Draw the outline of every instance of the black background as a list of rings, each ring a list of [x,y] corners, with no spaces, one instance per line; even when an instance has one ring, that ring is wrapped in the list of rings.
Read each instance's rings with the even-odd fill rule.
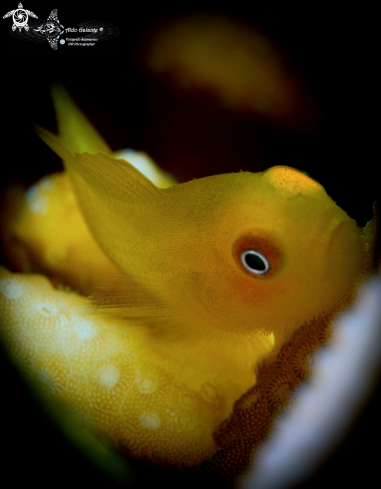
[[[96,5],[90,4],[37,4],[24,2],[24,7],[35,12],[42,19],[46,19],[52,9],[57,8],[60,22],[67,27],[89,18],[112,23],[122,29],[121,35],[92,49],[51,49],[49,45],[23,42],[8,34],[12,19],[2,19],[2,135],[1,176],[3,182],[20,177],[29,183],[43,175],[60,168],[60,163],[32,132],[31,124],[35,122],[54,129],[54,114],[50,102],[48,87],[51,81],[58,80],[64,83],[113,149],[131,147],[148,151],[163,168],[168,168],[180,177],[185,174],[190,178],[218,172],[212,164],[193,174],[165,160],[165,154],[158,152],[154,126],[150,122],[149,94],[150,86],[145,77],[137,70],[133,55],[136,43],[150,23],[168,15],[201,10],[194,2],[190,8],[184,2],[176,10],[158,2],[153,6],[128,3]],[[259,3],[245,8],[236,3],[226,8],[201,9],[227,13],[250,22],[261,29],[290,53],[293,63],[303,73],[318,101],[323,115],[319,127],[309,136],[299,136],[286,131],[275,131],[265,154],[269,166],[284,164],[305,170],[320,182],[335,201],[362,226],[372,217],[372,204],[380,192],[379,161],[375,130],[377,119],[376,109],[375,68],[379,55],[376,49],[373,21],[375,13],[364,7],[334,7],[318,3],[301,6],[284,1],[281,7],[273,2]],[[111,488],[115,484],[79,456],[58,433],[36,406],[6,361],[1,359],[2,393],[2,445],[6,455],[1,464],[3,477],[17,487],[27,483],[48,487],[57,483]],[[376,476],[377,465],[375,443],[380,432],[378,415],[380,403],[378,391],[338,452],[305,486],[346,484],[358,478],[365,487]],[[179,477],[150,469],[138,468],[138,487],[149,487],[150,478],[158,484],[183,488],[186,484],[202,486],[203,482],[186,475]],[[250,170],[250,162],[236,161],[227,171]],[[4,13],[15,8],[16,2],[7,2],[1,5]]]

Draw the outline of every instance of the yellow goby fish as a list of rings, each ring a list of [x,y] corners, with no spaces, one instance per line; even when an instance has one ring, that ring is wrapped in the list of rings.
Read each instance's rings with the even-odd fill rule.
[[[276,355],[285,341],[304,323],[335,308],[355,286],[363,272],[366,255],[361,229],[331,199],[320,184],[302,172],[286,166],[278,166],[257,174],[246,172],[213,176],[161,189],[129,163],[112,155],[111,150],[82,115],[62,88],[56,87],[53,94],[58,120],[59,136],[37,127],[39,136],[62,158],[83,217],[100,250],[93,252],[102,257],[97,283],[90,300],[55,289],[41,276],[11,274],[3,269],[0,283],[3,336],[26,370],[42,376],[55,393],[84,415],[115,442],[134,456],[176,468],[196,466],[209,457],[218,446],[211,434],[232,411],[234,402],[256,383],[257,364],[265,357]]]

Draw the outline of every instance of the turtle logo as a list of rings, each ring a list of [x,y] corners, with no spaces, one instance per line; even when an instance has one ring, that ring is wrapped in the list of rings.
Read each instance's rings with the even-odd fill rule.
[[[33,31],[39,32],[44,35],[46,35],[48,41],[53,49],[57,50],[57,46],[58,40],[60,36],[64,31],[64,27],[59,22],[57,13],[57,9],[53,9],[46,22],[42,24],[36,29]]]
[[[22,3],[18,3],[18,9],[13,10],[7,13],[3,16],[3,19],[9,17],[13,14],[13,21],[12,30],[15,31],[17,27],[21,33],[21,31],[22,27],[23,28],[27,31],[29,30],[28,21],[28,16],[35,17],[33,18],[38,18],[34,13],[28,10],[23,9],[23,7]]]

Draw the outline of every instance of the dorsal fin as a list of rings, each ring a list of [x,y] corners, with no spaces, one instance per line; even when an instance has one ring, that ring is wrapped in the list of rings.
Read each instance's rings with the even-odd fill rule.
[[[136,199],[141,199],[145,196],[154,196],[158,197],[162,194],[161,190],[157,187],[146,177],[132,165],[123,159],[116,159],[109,155],[102,152],[95,154],[84,153],[80,154],[76,153],[72,153],[60,136],[56,136],[49,131],[36,124],[34,127],[37,134],[56,154],[62,158],[64,165],[73,181],[75,172],[90,185],[100,190],[108,193],[110,198],[123,200],[125,203],[131,202]],[[81,189],[76,187],[75,181],[73,182],[76,193],[80,193]]]
[[[124,160],[115,158],[105,153],[90,154],[86,153],[80,154],[72,152],[61,138],[36,125],[35,130],[45,143],[63,159],[64,165],[67,170],[84,217],[94,237],[105,253],[118,268],[126,273],[131,273],[131,258],[128,252],[129,247],[134,243],[138,242],[140,238],[136,230],[136,223],[147,221],[154,222],[161,219],[162,215],[165,191],[158,188],[147,178],[134,167]]]
[[[111,154],[112,152],[110,148],[95,128],[77,106],[65,88],[59,84],[53,84],[50,88],[57,120],[59,139],[71,152],[76,153],[88,152],[92,154],[100,152]]]

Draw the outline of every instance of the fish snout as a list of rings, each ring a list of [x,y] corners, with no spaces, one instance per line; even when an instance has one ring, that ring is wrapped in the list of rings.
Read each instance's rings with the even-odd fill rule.
[[[353,281],[361,272],[364,266],[365,253],[364,246],[361,236],[361,231],[354,220],[348,217],[344,218],[334,217],[329,223],[325,231],[321,236],[318,249],[321,251],[319,259],[321,263],[322,279],[325,283],[329,283],[338,290],[346,290],[351,285]]]

